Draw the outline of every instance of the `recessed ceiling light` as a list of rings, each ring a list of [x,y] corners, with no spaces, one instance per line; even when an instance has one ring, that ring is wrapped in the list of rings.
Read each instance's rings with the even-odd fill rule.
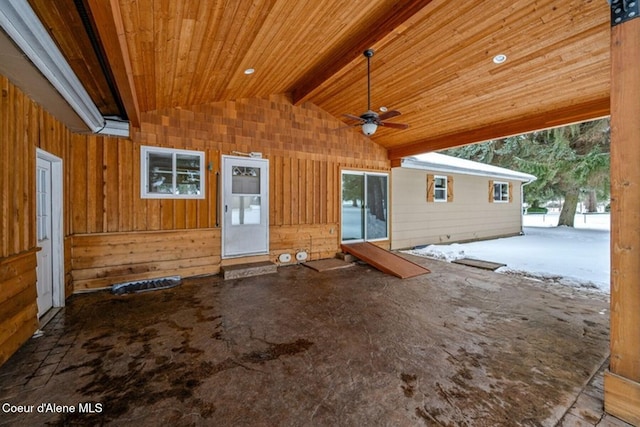
[[[252,68],[248,68],[244,70],[244,74],[249,75],[254,73],[255,71],[256,70]]]
[[[388,108],[386,106],[382,106],[378,109],[382,112],[384,112],[388,111]]]
[[[495,56],[494,55],[493,62],[496,64],[500,64],[504,63],[507,59],[507,56],[504,54],[499,54]]]

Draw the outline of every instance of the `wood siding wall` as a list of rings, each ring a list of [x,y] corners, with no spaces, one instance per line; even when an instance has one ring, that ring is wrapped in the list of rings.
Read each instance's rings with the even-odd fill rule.
[[[65,127],[31,100],[4,77],[0,76],[0,291],[0,365],[31,336],[38,326],[36,303],[36,269],[35,180],[36,146],[61,158],[66,155],[71,137]],[[65,288],[69,292],[71,288],[70,264],[65,262],[66,276]],[[65,242],[65,257],[70,254],[68,242]],[[65,199],[64,210],[69,211],[69,201]],[[65,230],[68,230],[68,221],[64,220]]]
[[[345,125],[309,103],[295,107],[286,96],[275,96],[268,99],[254,99],[220,103],[186,109],[170,109],[143,114],[141,128],[134,133],[131,140],[90,137],[71,145],[72,251],[74,288],[78,290],[101,288],[121,281],[173,275],[215,274],[220,270],[221,213],[217,211],[218,184],[221,156],[239,153],[261,152],[270,162],[270,259],[275,261],[280,253],[306,250],[312,260],[331,256],[339,249],[340,193],[340,168],[352,168],[389,171],[389,163],[385,149],[349,129],[336,130]],[[140,149],[142,145],[205,151],[206,172],[205,199],[196,200],[141,199],[140,194]],[[113,242],[128,242],[124,249]]]
[[[487,200],[487,186],[491,178],[457,174],[436,173],[454,178],[448,181],[452,183],[454,196],[451,201],[445,202],[427,201],[427,177],[431,172],[406,168],[392,168],[392,179],[391,204],[393,209],[391,249],[409,248],[417,245],[449,243],[516,235],[521,231],[522,222],[521,201],[521,184],[517,181],[500,180],[510,183],[513,189],[511,203],[492,203]]]

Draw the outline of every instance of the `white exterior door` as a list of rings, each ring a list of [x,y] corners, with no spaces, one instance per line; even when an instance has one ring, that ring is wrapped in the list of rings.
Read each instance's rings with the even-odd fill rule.
[[[222,258],[269,254],[269,196],[268,189],[269,167],[268,160],[262,159],[226,156],[222,156],[223,212],[222,237]]]
[[[53,230],[52,223],[52,173],[51,162],[38,157],[37,161],[36,180],[36,189],[37,195],[36,202],[37,244],[40,249],[37,253],[37,299],[38,317],[44,315],[49,309],[53,307],[53,287],[52,234]]]

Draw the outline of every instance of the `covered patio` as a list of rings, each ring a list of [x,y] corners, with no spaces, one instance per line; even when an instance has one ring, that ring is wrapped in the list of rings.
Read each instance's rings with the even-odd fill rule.
[[[31,339],[0,368],[0,400],[11,405],[33,405],[33,413],[4,413],[0,425],[70,424],[167,425],[505,425],[589,425],[614,426],[626,424],[602,412],[602,371],[609,353],[609,304],[607,295],[428,259],[410,258],[433,272],[403,281],[362,264],[321,273],[300,265],[281,267],[277,274],[223,281],[219,275],[188,279],[180,287],[121,296],[105,292],[75,295],[44,328],[44,335]],[[37,411],[42,403],[60,405],[63,413]]]

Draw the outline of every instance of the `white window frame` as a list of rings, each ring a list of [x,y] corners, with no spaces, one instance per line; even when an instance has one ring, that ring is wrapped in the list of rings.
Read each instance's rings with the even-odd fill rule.
[[[205,153],[201,151],[165,148],[148,146],[141,146],[141,198],[154,199],[205,199]],[[154,154],[171,155],[172,163],[170,170],[165,170],[162,174],[166,181],[166,177],[170,175],[171,179],[170,192],[154,192],[150,191],[150,180],[151,174],[149,170],[149,154]],[[197,170],[190,174],[199,178],[199,194],[180,194],[178,184],[178,178],[180,175],[189,174],[189,172],[183,172],[178,170],[177,165],[177,155],[186,155],[198,157],[198,163]]]
[[[448,177],[446,176],[438,175],[434,175],[433,182],[433,186],[434,190],[433,198],[434,202],[447,202],[448,198]],[[437,191],[440,190],[444,190],[444,197],[442,198],[438,198],[437,195]],[[437,186],[437,184],[439,179],[441,179],[444,183],[444,187],[442,188]]]
[[[509,201],[509,184],[508,182],[498,181],[494,181],[493,184],[493,201],[496,203],[508,203]],[[500,186],[500,198],[496,199],[496,186]],[[503,188],[506,188],[506,192],[503,192]],[[505,198],[501,198],[504,194]]]

